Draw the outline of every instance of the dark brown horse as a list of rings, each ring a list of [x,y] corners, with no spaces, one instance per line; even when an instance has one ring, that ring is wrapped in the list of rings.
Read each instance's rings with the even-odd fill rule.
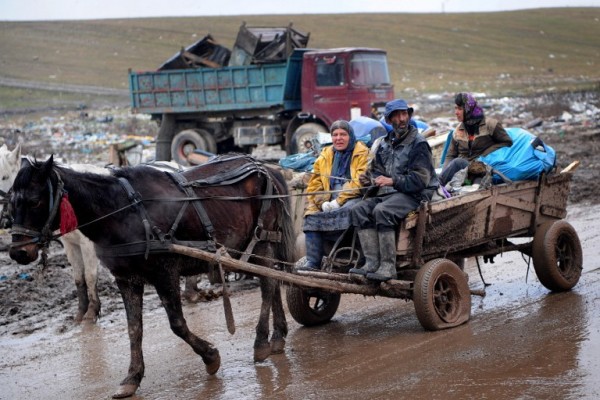
[[[67,205],[70,201],[80,230],[95,243],[98,256],[115,277],[125,305],[131,349],[129,371],[113,397],[118,398],[134,395],[144,374],[144,363],[142,351],[142,307],[144,283],[154,286],[167,313],[172,331],[188,343],[202,359],[209,374],[215,374],[220,366],[219,351],[209,343],[190,332],[183,316],[180,295],[180,277],[206,272],[211,266],[200,260],[168,252],[169,244],[181,244],[213,251],[218,248],[235,249],[244,250],[250,262],[271,267],[277,265],[276,260],[292,262],[293,234],[285,181],[280,173],[247,156],[227,155],[182,173],[165,172],[145,166],[117,169],[110,176],[77,172],[54,164],[52,156],[48,161],[23,165],[15,181],[11,201],[14,219],[10,257],[22,264],[31,263],[53,237],[52,233],[62,225],[68,225],[70,214]],[[261,277],[262,304],[254,346],[254,361],[264,361],[272,352],[283,352],[287,327],[278,282]],[[269,314],[273,311],[273,333],[269,342]]]

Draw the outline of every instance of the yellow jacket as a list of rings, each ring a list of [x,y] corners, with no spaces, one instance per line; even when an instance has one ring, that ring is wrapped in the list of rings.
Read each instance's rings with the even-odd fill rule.
[[[359,196],[361,187],[358,177],[367,170],[369,151],[368,147],[361,141],[357,141],[354,148],[350,164],[351,179],[343,185],[343,189],[348,191],[339,192],[337,200],[341,207],[348,200]],[[328,146],[322,150],[313,167],[313,173],[308,183],[307,193],[312,193],[326,191],[330,191],[330,184],[329,180],[333,165],[334,155],[333,146]],[[308,196],[304,215],[314,214],[321,211],[321,206],[323,202],[331,200],[331,193],[311,195]]]

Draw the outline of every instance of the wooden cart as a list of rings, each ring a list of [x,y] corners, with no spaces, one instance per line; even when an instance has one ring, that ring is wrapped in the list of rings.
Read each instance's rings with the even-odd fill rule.
[[[582,249],[577,233],[571,225],[565,221],[567,201],[574,164],[562,172],[543,176],[537,181],[522,181],[499,185],[432,203],[424,203],[399,226],[397,245],[397,279],[379,284],[362,277],[355,277],[347,274],[357,258],[350,249],[344,248],[330,254],[325,263],[325,271],[313,272],[302,271],[292,272],[279,271],[181,246],[173,246],[172,251],[211,261],[219,261],[225,268],[279,279],[288,284],[287,301],[290,313],[297,322],[307,326],[318,325],[329,321],[336,313],[342,292],[413,300],[418,319],[425,329],[436,330],[457,326],[470,319],[471,295],[466,274],[462,268],[462,260],[469,257],[487,256],[491,257],[504,252],[517,251],[532,257],[535,271],[541,283],[551,291],[567,291],[577,284],[582,272]],[[514,238],[526,238],[513,244]]]

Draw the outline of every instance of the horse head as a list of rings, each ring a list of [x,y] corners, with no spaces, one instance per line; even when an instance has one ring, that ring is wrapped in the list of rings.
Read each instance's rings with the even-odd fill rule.
[[[11,258],[21,264],[27,264],[36,260],[41,249],[47,246],[52,237],[52,233],[58,226],[57,214],[58,204],[62,195],[62,189],[60,177],[54,168],[53,155],[46,162],[23,163],[15,179],[10,200],[11,213],[13,217],[12,242],[9,253]]]

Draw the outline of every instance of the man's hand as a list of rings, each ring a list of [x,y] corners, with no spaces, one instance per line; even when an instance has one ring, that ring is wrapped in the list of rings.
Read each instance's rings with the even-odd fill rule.
[[[363,187],[367,187],[372,185],[372,183],[369,175],[365,173],[364,173],[359,176],[359,182]]]
[[[393,179],[389,177],[383,176],[379,176],[375,179],[374,184],[380,187],[387,186],[393,186]]]

